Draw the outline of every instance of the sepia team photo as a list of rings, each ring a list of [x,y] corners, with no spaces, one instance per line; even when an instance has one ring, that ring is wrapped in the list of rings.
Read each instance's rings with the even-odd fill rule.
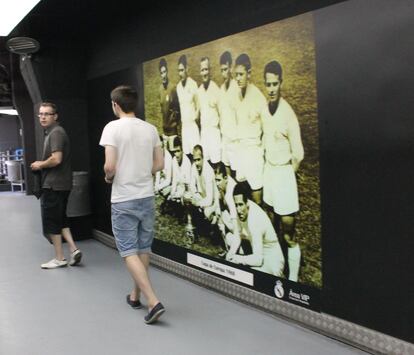
[[[157,118],[164,150],[165,168],[155,176],[154,184],[162,227],[156,232],[159,239],[246,267],[297,282],[306,282],[307,277],[314,280],[310,284],[320,287],[319,270],[313,275],[306,275],[307,238],[301,227],[301,199],[307,204],[307,190],[306,145],[311,140],[313,152],[318,143],[314,135],[306,140],[297,114],[284,93],[284,83],[290,79],[280,59],[272,53],[248,52],[235,53],[233,48],[225,49],[221,42],[214,50],[197,49],[198,59],[193,50],[179,52],[175,57],[166,56],[150,62],[152,69],[156,66],[158,76],[151,75],[151,85],[158,84],[157,94],[145,86],[145,103],[147,120],[151,121],[153,112]],[[320,230],[318,236],[313,235],[320,255]],[[263,65],[254,67],[258,54]],[[313,196],[319,193],[319,176],[316,175],[318,191],[312,191]],[[317,220],[318,225],[320,211],[307,205],[318,215]],[[311,263],[319,256],[310,254]],[[305,185],[305,194],[301,197],[302,185]],[[305,172],[301,173],[304,158]],[[149,75],[144,73],[145,84]],[[313,120],[317,119],[315,109]]]

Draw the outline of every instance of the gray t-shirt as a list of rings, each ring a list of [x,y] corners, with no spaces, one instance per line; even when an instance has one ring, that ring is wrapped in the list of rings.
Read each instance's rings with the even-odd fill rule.
[[[43,181],[42,188],[49,188],[56,191],[69,191],[72,187],[72,177],[70,144],[69,139],[64,129],[59,124],[55,124],[47,130],[44,143],[42,160],[47,160],[53,153],[58,151],[62,152],[62,162],[55,167],[51,168],[43,169],[42,173]]]

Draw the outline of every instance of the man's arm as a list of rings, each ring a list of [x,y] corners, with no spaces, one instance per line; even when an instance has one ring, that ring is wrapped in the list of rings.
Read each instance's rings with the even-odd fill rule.
[[[164,173],[163,180],[159,179],[158,184],[157,186],[159,190],[161,190],[170,185],[171,185],[172,177],[172,161],[170,156],[169,155],[166,159],[166,154],[164,157],[164,166],[163,171],[156,175],[160,175]],[[165,153],[168,154],[170,153]]]
[[[31,169],[35,171],[37,170],[41,170],[47,168],[52,168],[57,166],[62,163],[62,158],[63,156],[61,151],[56,151],[52,153],[52,154],[49,158],[43,161],[36,161],[31,164]]]
[[[105,177],[105,181],[108,183],[112,183],[113,180],[115,176],[116,171],[117,159],[117,151],[116,147],[110,145],[106,145],[105,148],[105,162],[104,167]]]
[[[234,255],[230,261],[240,264],[244,265],[255,266],[262,266],[264,261],[263,248],[263,243],[264,235],[265,231],[263,230],[264,226],[262,224],[260,220],[255,220],[252,224],[249,217],[249,228],[251,240],[252,250],[252,254],[246,255]]]
[[[170,196],[173,197],[175,197],[177,186],[178,162],[177,165],[175,159],[173,159],[172,164],[171,171],[172,169],[172,180]]]
[[[154,174],[158,171],[161,171],[163,168],[164,170],[164,160],[163,151],[161,147],[162,146],[156,146],[153,151],[153,159],[152,174]]]
[[[199,203],[199,206],[204,208],[212,205],[214,201],[213,202],[214,192],[214,185],[215,183],[213,174],[212,176],[205,174],[208,175],[203,177],[206,179],[206,184],[205,188],[206,190],[206,194],[204,198],[203,197]]]
[[[237,255],[237,254],[232,257],[230,261],[239,264],[258,267],[263,265],[264,258],[263,257],[263,241],[256,236],[252,236],[252,254],[246,255]]]
[[[292,165],[295,172],[297,172],[302,161],[304,157],[304,150],[302,142],[300,128],[298,120],[295,114],[294,113],[289,117],[288,124],[288,138],[290,143],[292,154]]]

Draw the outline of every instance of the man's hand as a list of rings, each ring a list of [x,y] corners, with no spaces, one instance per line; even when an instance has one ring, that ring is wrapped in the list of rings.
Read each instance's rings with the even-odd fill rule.
[[[30,166],[33,171],[38,171],[42,169],[41,165],[42,163],[42,161],[36,161],[34,162],[30,165]]]
[[[108,184],[112,184],[114,179],[114,176],[110,178],[106,176],[105,177],[105,182]]]
[[[227,253],[225,258],[227,261],[232,262],[238,264],[239,264],[239,260],[237,259],[237,255],[233,254]]]

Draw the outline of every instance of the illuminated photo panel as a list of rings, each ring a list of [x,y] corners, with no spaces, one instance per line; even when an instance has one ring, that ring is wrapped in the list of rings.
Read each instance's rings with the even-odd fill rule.
[[[203,266],[204,259],[244,271],[260,272],[316,288],[322,288],[321,259],[321,233],[318,126],[314,35],[312,14],[306,14],[273,23],[163,56],[144,63],[145,119],[156,126],[162,136],[165,154],[165,170],[157,175],[154,183],[157,195],[157,239],[187,250],[191,258]]]

